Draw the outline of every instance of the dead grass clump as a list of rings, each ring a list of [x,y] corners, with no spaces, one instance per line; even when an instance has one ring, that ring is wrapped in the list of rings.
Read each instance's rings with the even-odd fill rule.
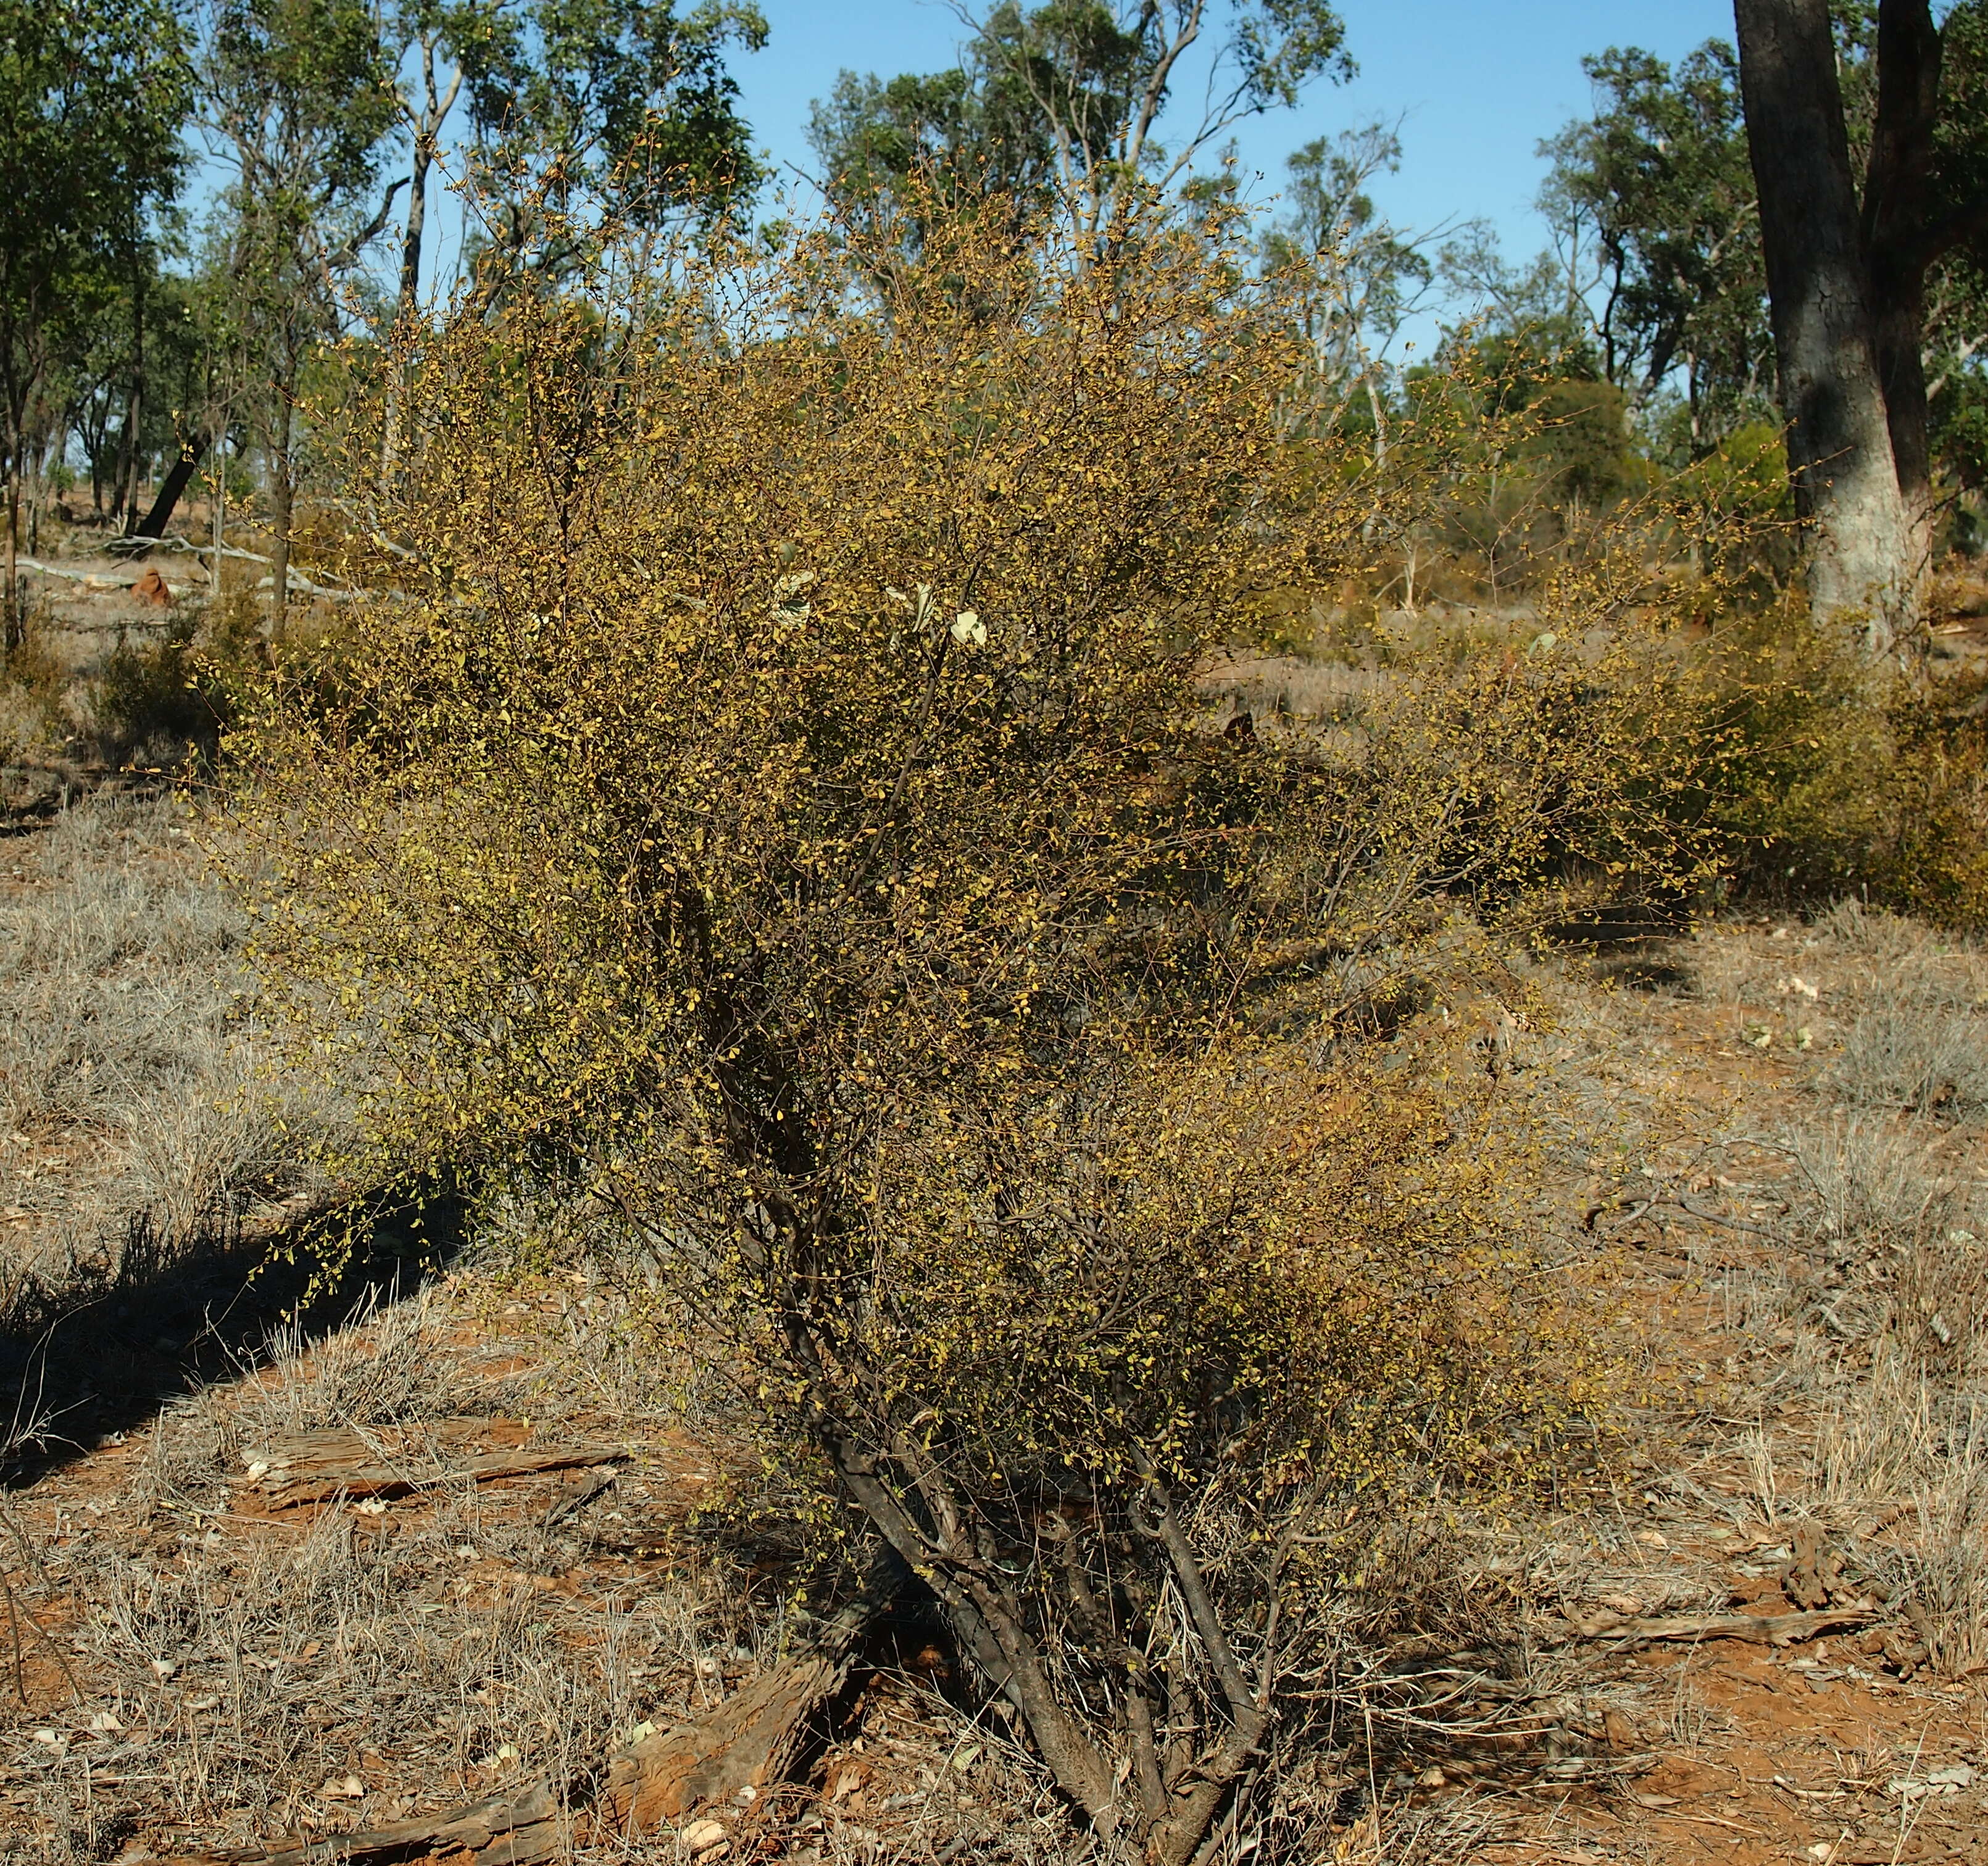
[[[1807,1194],[1808,1269],[1788,1276],[1781,1316],[1796,1325],[1787,1354],[1791,1387],[1817,1408],[1810,1460],[1812,1506],[1841,1523],[1862,1526],[1857,1558],[1881,1599],[1907,1621],[1911,1635],[1888,1634],[1887,1655],[1905,1669],[1924,1664],[1951,1678],[1988,1661],[1988,1428],[1979,1392],[1988,1367],[1988,1256],[1973,1185],[1943,1165],[1936,1150],[1942,1133],[1928,1121],[1898,1127],[1860,1114],[1790,1144],[1790,1154]]]
[[[1988,1668],[1988,1437],[1970,1408],[1963,1442],[1949,1446],[1944,1468],[1914,1495],[1912,1523],[1918,1548],[1905,1598],[1917,1610],[1909,1615],[1936,1669],[1950,1677]]]
[[[1828,1085],[1849,1104],[1967,1117],[1988,1109],[1988,1019],[1982,1016],[1978,1000],[1962,987],[1925,979],[1880,988],[1844,1034],[1842,1049],[1828,1074]]]
[[[1816,915],[1812,922],[1814,931],[1848,953],[1873,959],[1888,967],[1903,962],[1916,964],[1922,961],[1936,938],[1923,923],[1881,905],[1874,906],[1860,896],[1847,895]]]
[[[1808,1192],[1808,1225],[1819,1248],[1810,1273],[1790,1278],[1788,1299],[1805,1324],[1837,1353],[1848,1347],[1872,1356],[1864,1381],[1875,1389],[1890,1355],[1912,1372],[1954,1386],[1976,1379],[1988,1366],[1988,1250],[1978,1237],[1973,1188],[1930,1157],[1928,1135],[1915,1129],[1895,1130],[1854,1117],[1822,1134],[1804,1137],[1790,1145],[1794,1163]]]
[[[1838,1264],[1871,1259],[1905,1242],[1944,1226],[1960,1225],[1968,1195],[1964,1185],[1929,1161],[1925,1136],[1911,1130],[1902,1131],[1867,1116],[1853,1115],[1824,1128],[1794,1134],[1785,1144],[1799,1181],[1807,1191],[1802,1221]]]
[[[178,1729],[173,1793],[179,1820],[238,1839],[321,1828],[356,1815],[372,1825],[412,1810],[495,1792],[509,1779],[540,1773],[563,1785],[581,1776],[640,1719],[688,1712],[701,1695],[699,1660],[709,1655],[695,1587],[661,1587],[608,1614],[606,1638],[583,1638],[580,1614],[558,1612],[529,1578],[489,1560],[465,1536],[462,1508],[389,1536],[347,1511],[325,1512],[297,1539],[243,1542],[219,1528],[186,1534],[169,1559],[99,1547],[102,1570],[86,1581],[97,1607],[79,1643],[122,1680],[110,1702],[120,1723]],[[384,1780],[388,1753],[421,1764],[422,1780]]]
[[[1988,1424],[1978,1395],[1952,1395],[1914,1369],[1903,1355],[1880,1353],[1868,1378],[1856,1384],[1825,1422],[1818,1441],[1821,1500],[1850,1518],[1879,1525],[1882,1536],[1860,1543],[1859,1561],[1889,1608],[1902,1617],[1917,1645],[1895,1640],[1893,1655],[1954,1678],[1988,1666]]]
[[[134,1222],[168,1252],[258,1201],[281,1198],[306,1182],[298,1135],[321,1129],[327,1101],[320,1086],[293,1077],[278,1084],[269,1078],[242,946],[246,920],[214,881],[172,796],[103,790],[75,802],[24,849],[23,881],[0,904],[0,1131],[7,1198],[17,1214],[5,1278],[21,1303],[35,1291],[53,1301],[86,1275],[114,1276]]]
[[[375,1290],[347,1326],[315,1342],[295,1320],[279,1325],[269,1337],[269,1364],[244,1390],[229,1415],[232,1431],[242,1445],[334,1428],[357,1428],[450,1416],[470,1409],[454,1361],[442,1351],[439,1332],[424,1293],[381,1307]]]
[[[1824,1508],[1850,1517],[1869,1517],[1911,1498],[1927,1476],[1929,1459],[1937,1456],[1937,1396],[1926,1378],[1907,1355],[1881,1342],[1860,1378],[1842,1383],[1818,1425],[1814,1453],[1820,1502]]]

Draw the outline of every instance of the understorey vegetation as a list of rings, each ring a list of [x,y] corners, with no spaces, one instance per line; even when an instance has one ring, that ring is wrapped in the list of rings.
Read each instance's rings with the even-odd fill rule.
[[[349,566],[374,590],[316,650],[295,644],[245,688],[217,847],[250,852],[258,964],[313,1069],[343,1056],[361,1131],[321,1169],[347,1183],[461,1183],[489,1199],[562,1203],[667,1270],[647,1312],[658,1337],[713,1361],[816,1540],[817,1575],[929,1598],[972,1671],[1007,1701],[1077,1818],[1164,1862],[1188,1861],[1263,1773],[1290,1770],[1333,1702],[1335,1603],[1388,1515],[1447,1496],[1476,1509],[1550,1476],[1568,1433],[1591,1444],[1610,1377],[1592,1342],[1579,1352],[1517,1211],[1523,1165],[1480,1130],[1472,1090],[1365,1067],[1361,1041],[1496,966],[1493,948],[1624,913],[1663,924],[1785,834],[1775,776],[1806,749],[1829,781],[1817,718],[1831,702],[1719,634],[1702,652],[1644,564],[1679,509],[1658,502],[1543,582],[1523,636],[1373,638],[1341,701],[1307,716],[1215,706],[1209,670],[1251,633],[1320,608],[1486,441],[1439,413],[1390,472],[1331,432],[1290,431],[1303,343],[1280,279],[1249,278],[1218,214],[1107,256],[954,205],[922,221],[915,260],[888,219],[745,245],[549,233],[588,265],[560,290],[465,308],[397,370],[407,472]],[[1851,710],[1875,732],[1892,716],[1857,687]],[[1733,601],[1708,572],[1688,602]]]
[[[1035,1800],[1013,1856],[1148,1866],[1381,1856],[1381,1785],[1415,1790],[1431,1731],[1577,1771],[1628,1741],[1570,1686],[1557,1709],[1539,1681],[1604,1624],[1695,1645],[1730,1603],[1706,1574],[1584,1599],[1554,1537],[1646,1469],[1664,1432],[1735,1424],[1624,1313],[1632,1273],[1663,1292],[1722,1279],[1749,1356],[1800,1344],[1809,1501],[1821,1528],[1790,1536],[1791,1611],[1834,1615],[1906,1678],[1980,1661],[1978,1435],[1934,1441],[1898,1423],[1959,1415],[1981,1347],[1977,1200],[1944,1158],[1988,1094],[1970,941],[1988,921],[1988,681],[1919,627],[1988,606],[1967,561],[1930,570],[1936,478],[1963,515],[1978,481],[1927,463],[1910,496],[1923,556],[1874,578],[1831,542],[1813,446],[1795,462],[1767,388],[1771,321],[1731,56],[1610,54],[1594,74],[1615,99],[1554,148],[1576,225],[1600,214],[1614,269],[1594,331],[1572,309],[1594,282],[1516,275],[1461,238],[1436,261],[1375,221],[1363,189],[1399,148],[1381,130],[1303,151],[1274,227],[1154,140],[1198,10],[996,9],[957,72],[840,83],[814,136],[835,161],[819,216],[750,225],[745,132],[720,55],[764,25],[750,8],[408,13],[397,51],[351,5],[234,3],[174,83],[193,86],[237,171],[217,221],[232,285],[181,333],[184,433],[161,429],[141,354],[114,463],[107,377],[85,396],[115,507],[135,522],[141,457],[206,476],[205,600],[15,561],[51,494],[48,437],[69,421],[36,374],[11,412],[1,722],[23,821],[54,823],[5,913],[8,1134],[26,1228],[0,1289],[10,1371],[25,1396],[4,1449],[11,1473],[63,1457],[64,1420],[104,1421],[76,1323],[86,1305],[161,1327],[132,1358],[134,1394],[226,1362],[240,1388],[174,1398],[137,1505],[269,1520],[293,1456],[367,1474],[363,1500],[339,1488],[291,1569],[220,1532],[135,1584],[91,1556],[113,1607],[74,1642],[144,1660],[156,1709],[184,1634],[238,1815],[230,1845],[310,1817],[258,1762],[243,1628],[283,1661],[363,1655],[367,1742],[387,1744],[410,1640],[458,1776],[570,1853],[661,1805],[652,1761],[810,1668],[741,1796],[665,1806],[670,1845],[760,1838],[849,1675],[850,1641],[931,1632],[929,1722],[965,1714]],[[1742,1134],[1618,1093],[1611,979],[1658,995],[1689,954],[1723,1063],[1787,1065],[1786,1095],[1824,1097],[1821,1124]],[[533,1602],[567,1574],[695,1543],[698,1600],[660,1582],[638,1661],[574,1606],[556,1639]],[[1339,70],[1339,25],[1323,6],[1238,7],[1236,114]],[[474,118],[463,201],[481,228],[457,289],[420,298],[421,203],[458,92]],[[1625,201],[1650,147],[1692,145],[1722,227],[1686,303],[1655,222],[1691,202]],[[624,1477],[654,1520],[581,1528],[636,1418],[703,1435],[693,1516],[658,1524],[681,1472]],[[413,138],[407,255],[391,312],[353,310],[394,121]],[[1383,360],[1438,269],[1498,296],[1413,369]],[[434,1316],[558,1351],[458,1379],[401,1272],[443,1278]],[[484,1527],[478,1483],[558,1471],[530,1529]],[[332,1719],[293,1753],[333,1772],[317,1800],[365,1801]],[[61,654],[61,603],[127,603],[100,650]],[[553,1739],[522,1756],[492,1680],[534,1674],[532,1725]],[[485,1623],[441,1575],[503,1544]],[[1708,928],[1787,916],[1753,956],[1722,962]],[[255,181],[287,134],[309,147],[296,199]],[[1760,1391],[1748,1457],[1777,1536],[1770,1428]],[[299,1320],[362,1289],[366,1307],[329,1347]],[[647,1708],[640,1673],[674,1641],[693,1666]],[[1973,83],[1972,6],[1957,8],[1949,68]],[[1949,407],[1976,392],[1974,350],[1951,357]],[[1873,1551],[1909,1501],[1920,1544]]]

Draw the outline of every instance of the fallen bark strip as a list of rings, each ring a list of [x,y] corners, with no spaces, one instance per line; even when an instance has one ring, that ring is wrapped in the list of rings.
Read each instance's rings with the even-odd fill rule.
[[[593,1808],[576,1810],[570,1837],[596,1841],[678,1826],[704,1808],[753,1800],[792,1767],[814,1716],[846,1682],[860,1634],[890,1604],[889,1594],[866,1595],[830,1619],[812,1645],[727,1699],[700,1724],[658,1733],[611,1757],[603,1791]],[[460,1851],[475,1866],[533,1866],[560,1851],[569,1837],[557,1797],[546,1783],[536,1780],[511,1793],[384,1827],[319,1840],[234,1851],[220,1858],[181,1858],[171,1866],[343,1866],[343,1862],[381,1862]]]
[[[340,1862],[384,1860],[445,1851],[467,1852],[478,1866],[526,1866],[552,1856],[563,1843],[558,1803],[547,1783],[536,1781],[511,1793],[383,1827],[228,1857],[231,1866],[338,1866]]]
[[[332,1500],[337,1497],[397,1496],[465,1481],[480,1482],[505,1477],[625,1462],[629,1453],[604,1447],[553,1446],[531,1449],[507,1450],[469,1459],[451,1468],[423,1476],[381,1465],[363,1465],[292,1482],[271,1495],[266,1506],[272,1511]]]
[[[674,1822],[709,1804],[736,1801],[745,1790],[752,1800],[786,1773],[815,1711],[838,1692],[847,1678],[849,1661],[817,1653],[787,1663],[735,1694],[702,1724],[654,1735],[612,1760],[596,1832],[634,1836]]]
[[[894,1564],[886,1568],[879,1582],[830,1619],[806,1649],[739,1692],[698,1726],[657,1733],[613,1758],[592,1831],[596,1838],[630,1837],[680,1821],[702,1807],[752,1800],[789,1770],[815,1717],[845,1685],[858,1642],[867,1629],[889,1607],[904,1579]]]
[[[1869,1608],[1825,1608],[1771,1615],[1733,1614],[1625,1619],[1605,1615],[1571,1625],[1567,1638],[1661,1640],[1729,1638],[1779,1646],[1798,1643],[1836,1629],[1871,1624],[1878,1616]]]

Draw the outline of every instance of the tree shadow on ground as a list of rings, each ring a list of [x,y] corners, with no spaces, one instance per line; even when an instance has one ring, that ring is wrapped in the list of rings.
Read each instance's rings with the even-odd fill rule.
[[[336,1250],[322,1247],[323,1222],[249,1236],[238,1226],[217,1227],[189,1243],[166,1244],[144,1214],[132,1219],[121,1245],[58,1290],[38,1286],[16,1290],[0,1315],[0,1489],[23,1489],[113,1436],[142,1426],[174,1398],[265,1361],[271,1336],[280,1323],[299,1327],[306,1340],[324,1338],[361,1310],[413,1296],[426,1277],[455,1257],[462,1243],[465,1211],[460,1198],[444,1194],[349,1218],[338,1227]]]
[[[1644,991],[1689,993],[1697,988],[1696,974],[1682,959],[1680,939],[1688,929],[1682,916],[1643,905],[1624,904],[1605,907],[1543,929],[1546,939],[1554,946],[1581,951],[1588,955],[1592,975],[1598,980]]]

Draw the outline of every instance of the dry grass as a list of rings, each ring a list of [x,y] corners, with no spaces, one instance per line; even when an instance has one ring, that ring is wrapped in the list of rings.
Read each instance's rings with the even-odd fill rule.
[[[272,1080],[242,949],[242,919],[220,891],[189,834],[181,804],[172,795],[100,790],[60,810],[48,828],[15,838],[12,884],[0,893],[0,1190],[7,1217],[0,1306],[12,1315],[119,1279],[127,1239],[144,1235],[167,1257],[232,1215],[296,1190],[303,1181],[298,1137],[324,1112],[307,1084]]]
[[[1973,995],[1929,981],[1916,988],[1895,987],[1875,992],[1847,1032],[1831,1078],[1832,1088],[1853,1106],[1976,1116],[1988,1108],[1988,1020]]]
[[[14,1578],[83,1688],[79,1697],[30,1640],[30,1702],[0,1729],[0,1858],[48,1866],[109,1859],[134,1834],[210,1848],[396,1819],[541,1773],[580,1794],[604,1756],[639,1724],[686,1722],[776,1659],[797,1631],[794,1553],[733,1412],[719,1356],[681,1354],[651,1326],[658,1269],[575,1207],[491,1205],[475,1215],[478,1248],[438,1288],[397,1303],[377,1300],[328,1336],[285,1325],[242,1354],[238,1377],[179,1398],[127,1438],[2,1504],[36,1552]],[[1855,1664],[1950,1681],[1988,1660],[1988,1222],[1973,1167],[1980,1104],[1957,1093],[1909,1115],[1905,1099],[1853,1089],[1858,1029],[1901,1001],[1973,1027],[1980,960],[1907,922],[1850,907],[1807,927],[1716,928],[1679,950],[1658,996],[1525,975],[1557,1002],[1513,1040],[1506,1083],[1553,1138],[1542,1180],[1672,1154],[1683,1195],[1730,1223],[1680,1220],[1632,1265],[1675,1290],[1702,1286],[1730,1361],[1696,1388],[1676,1368],[1608,1485],[1498,1524],[1388,1525],[1352,1566],[1307,1753],[1266,1779],[1220,1857],[1459,1866],[1587,1806],[1660,1754],[1711,1765],[1736,1741],[1731,1705],[1685,1665],[1651,1682],[1580,1645],[1535,1645],[1541,1624],[1624,1601],[1649,1614],[1723,1611],[1741,1576],[1770,1588],[1799,1526],[1816,1522],[1902,1645]],[[208,883],[169,800],[101,796],[16,845],[20,876],[0,902],[8,993],[0,1047],[17,1202],[42,1253],[25,1266],[46,1286],[105,1273],[125,1212],[154,1212],[163,1253],[221,1210],[294,1185],[267,1100],[238,925]],[[899,1652],[884,1652],[809,1774],[758,1813],[795,1863],[1121,1866],[1112,1849],[1081,1841],[996,1707]],[[554,1477],[262,1521],[243,1484],[247,1453],[302,1433],[496,1414],[631,1449],[633,1460],[600,1495]],[[1706,1019],[1717,1055],[1783,1071],[1777,1111],[1710,1134],[1659,1093],[1681,1056],[1648,1018],[1655,1004]],[[678,1866],[676,1841],[590,1847],[588,1861]],[[727,1506],[690,1482],[689,1463],[731,1474]],[[1748,1426],[1677,1424],[1693,1403]]]

